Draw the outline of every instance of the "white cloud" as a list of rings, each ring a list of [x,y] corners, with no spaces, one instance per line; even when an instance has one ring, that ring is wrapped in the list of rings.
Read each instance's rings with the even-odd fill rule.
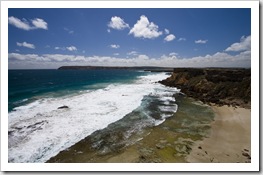
[[[53,49],[57,50],[65,50],[65,47],[58,47],[58,46]]]
[[[115,53],[112,55],[118,56],[119,54],[120,53]]]
[[[29,31],[29,30],[38,29],[43,29],[47,30],[48,29],[47,25],[48,27],[47,21],[46,23],[43,19],[37,18],[36,18],[30,21],[32,22],[31,26],[28,21],[25,19],[23,19],[23,21],[15,17],[12,16],[8,18],[8,20],[9,24],[10,24],[18,28]]]
[[[74,46],[62,47],[60,47],[57,46],[53,48],[56,50],[66,50],[71,51],[75,51],[78,49]]]
[[[34,44],[32,44],[25,42],[21,43],[17,42],[16,44],[18,45],[16,46],[30,48],[31,49],[35,49],[35,48]]]
[[[182,37],[177,40],[179,41],[186,41],[186,38],[182,38]]]
[[[122,30],[126,28],[129,28],[129,24],[125,23],[123,19],[119,17],[115,16],[113,18],[112,16],[110,23],[109,21],[108,27],[118,30]]]
[[[47,30],[48,29],[47,25],[48,25],[44,20],[39,18],[34,18],[36,19],[32,20],[32,24],[36,27],[35,28],[43,29]]]
[[[168,35],[163,39],[168,42],[173,40],[177,37],[174,36],[176,35],[170,34]]]
[[[239,43],[235,43],[233,44],[224,51],[234,51],[236,52],[250,50],[251,48],[251,36],[246,36],[248,37],[242,36]]]
[[[70,46],[65,48],[68,50],[71,51],[76,51],[78,49],[74,46]]]
[[[179,53],[172,52],[168,54],[170,55],[168,56],[175,56],[175,58],[178,54]]]
[[[9,53],[8,56],[9,59],[20,60],[22,61],[25,60],[27,61],[36,60],[37,56],[38,58],[39,56],[35,54],[25,54],[13,53]]]
[[[159,37],[163,33],[160,31],[158,31],[158,25],[156,25],[152,22],[149,22],[148,18],[146,16],[142,15],[140,18],[130,31],[129,34],[133,34],[135,36],[133,37],[144,38],[151,39]]]
[[[110,33],[112,31],[109,29],[107,29],[107,32]]]
[[[199,39],[201,40],[196,40],[195,43],[198,44],[204,44],[208,42],[208,40],[203,40]]]
[[[134,55],[134,56],[138,55],[138,52],[134,51],[130,51],[132,52],[128,52],[127,55]]]
[[[112,44],[111,43],[110,47],[116,49],[120,48],[120,45]]]
[[[169,34],[170,33],[168,29],[163,30],[165,31],[165,34]]]
[[[143,55],[138,55],[137,59],[142,60],[149,60],[150,59],[147,55],[141,54]]]
[[[31,28],[27,21],[22,21],[19,19],[15,17],[12,16],[8,18],[8,20],[9,24],[10,24],[18,28],[25,30],[30,30]]]
[[[89,56],[73,55],[51,54],[45,54],[41,55],[33,54],[29,54],[9,53],[8,56],[9,60],[8,63],[11,68],[57,68],[63,65],[82,65],[105,66],[152,66],[175,67],[251,67],[251,51],[245,51],[235,55],[231,55],[227,53],[222,52],[218,52],[212,55],[200,56],[189,58],[177,58],[177,53],[171,53],[167,55],[164,55],[158,58],[151,58],[146,55],[137,55],[130,58],[120,58],[105,56]],[[27,67],[30,65],[32,67]]]

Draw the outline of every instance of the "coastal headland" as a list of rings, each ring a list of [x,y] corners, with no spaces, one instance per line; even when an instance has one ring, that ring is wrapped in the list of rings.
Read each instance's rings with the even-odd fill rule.
[[[251,70],[242,68],[175,68],[171,76],[165,80],[159,82],[167,86],[175,87],[181,89],[181,92],[188,96],[199,100],[205,103],[214,103],[218,105],[238,106],[246,108],[250,108],[251,90]]]
[[[62,66],[57,69],[59,70],[110,70],[114,69],[123,70],[123,69],[128,70],[139,70],[143,71],[160,72],[173,72],[173,68],[167,67],[161,67],[143,66],[133,67],[115,66],[110,66],[112,67],[106,66]]]
[[[250,69],[236,68],[176,68],[172,70],[170,78],[158,82],[164,85],[180,89],[180,93],[174,95],[179,108],[175,114],[160,125],[148,129],[144,131],[144,137],[133,144],[124,146],[107,154],[98,153],[95,149],[91,147],[92,143],[90,143],[91,138],[87,138],[76,144],[52,158],[47,162],[88,162],[129,163],[149,162],[162,163],[220,163],[247,163],[251,162],[251,129],[251,76]]]

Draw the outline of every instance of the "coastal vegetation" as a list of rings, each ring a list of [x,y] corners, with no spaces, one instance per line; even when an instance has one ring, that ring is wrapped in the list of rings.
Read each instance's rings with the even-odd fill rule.
[[[189,97],[192,97],[201,101],[205,103],[214,103],[219,105],[238,106],[250,108],[251,94],[251,70],[242,68],[176,68],[170,77],[159,82],[165,85],[181,89],[181,92],[185,94]]]

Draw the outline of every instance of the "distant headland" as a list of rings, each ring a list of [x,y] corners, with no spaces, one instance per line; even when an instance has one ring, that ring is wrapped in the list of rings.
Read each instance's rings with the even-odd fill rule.
[[[115,69],[136,70],[150,71],[155,72],[173,72],[174,68],[164,67],[155,67],[147,66],[133,67],[117,66],[85,66],[62,66],[57,69],[59,70],[97,70],[101,69],[106,70],[106,69],[110,70]]]

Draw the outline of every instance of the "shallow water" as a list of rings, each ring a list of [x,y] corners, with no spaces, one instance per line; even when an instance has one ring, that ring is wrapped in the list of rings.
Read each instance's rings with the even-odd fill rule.
[[[100,136],[93,138],[95,139],[92,143],[94,148],[99,148],[103,154],[107,153],[112,149],[118,148],[122,144],[127,145],[131,144],[138,138],[132,139],[135,133],[140,133],[142,129],[148,126],[154,126],[159,124],[169,117],[171,112],[177,111],[177,105],[170,97],[178,90],[175,88],[169,88],[155,82],[167,77],[166,73],[151,73],[142,76],[134,77],[132,81],[110,82],[107,86],[95,89],[82,90],[78,93],[69,93],[66,95],[56,97],[52,96],[42,96],[30,103],[16,107],[8,115],[8,150],[9,162],[44,162],[61,151],[66,149],[88,136],[94,132],[107,128],[110,132],[114,129],[116,133],[120,133],[124,135],[114,135],[113,137],[105,136],[115,143],[110,148],[103,146],[104,139],[100,139]],[[115,140],[115,137],[126,138],[119,142]],[[164,106],[163,102],[169,103],[169,109],[167,105]],[[62,106],[66,106],[69,108],[57,109]],[[104,137],[104,131],[101,137]],[[167,99],[162,98],[167,96]]]
[[[148,105],[142,109],[139,108],[119,121],[110,125],[106,128],[92,134],[68,149],[61,152],[56,156],[51,159],[47,162],[115,162],[120,163],[124,162],[128,163],[135,162],[185,162],[185,156],[189,154],[192,145],[196,140],[200,140],[208,135],[210,128],[210,123],[213,121],[214,115],[209,106],[207,106],[188,98],[177,96],[176,104],[178,105],[178,109],[176,113],[170,113],[170,117],[157,125],[151,121],[152,119],[145,117],[143,113],[146,113],[155,109],[155,116],[162,116],[163,112],[158,109],[158,105],[162,104],[161,99],[157,102],[153,100],[152,103],[147,103]]]

